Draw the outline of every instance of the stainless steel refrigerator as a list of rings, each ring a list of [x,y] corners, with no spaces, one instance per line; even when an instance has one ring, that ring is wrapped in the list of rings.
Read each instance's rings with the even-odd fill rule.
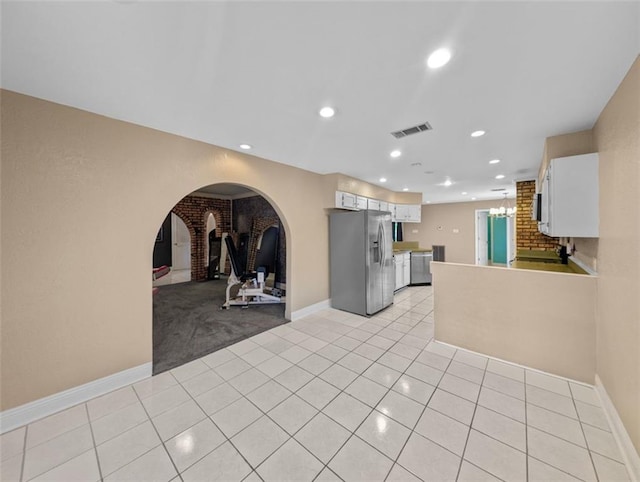
[[[382,211],[365,210],[357,211],[332,212],[330,216],[330,287],[332,307],[365,316],[373,314],[392,304],[395,284],[395,278],[392,245],[392,230],[391,213]]]

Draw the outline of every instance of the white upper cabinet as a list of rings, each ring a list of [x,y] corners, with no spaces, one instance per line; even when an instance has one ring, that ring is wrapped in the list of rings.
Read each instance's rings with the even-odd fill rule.
[[[372,199],[368,199],[368,209],[373,210],[381,210],[380,207],[381,202],[378,200]]]
[[[594,238],[599,236],[599,218],[598,153],[552,159],[546,171],[541,190],[541,221],[538,226],[541,233],[554,237],[575,237]]]
[[[354,210],[362,210],[367,209],[374,210],[387,211],[391,213],[392,217],[392,221],[396,222],[417,223],[421,223],[421,205],[397,204],[392,203],[375,199],[371,199],[342,191],[336,191],[335,200],[335,208]]]

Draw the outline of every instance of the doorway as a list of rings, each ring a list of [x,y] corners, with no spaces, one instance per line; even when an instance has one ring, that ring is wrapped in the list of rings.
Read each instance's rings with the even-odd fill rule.
[[[477,265],[485,265],[504,266],[509,267],[515,258],[515,218],[510,216],[498,216],[490,215],[490,210],[476,210],[476,253],[475,257]]]

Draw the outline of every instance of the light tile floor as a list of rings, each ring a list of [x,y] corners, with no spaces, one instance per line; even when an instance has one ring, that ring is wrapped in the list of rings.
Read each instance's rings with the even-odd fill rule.
[[[330,309],[276,328],[168,372],[121,389],[2,435],[1,481],[181,480],[186,481],[240,480],[346,481],[483,480],[628,480],[623,461],[593,388],[432,342],[433,328],[431,287],[412,287],[396,295],[394,305],[370,319]]]

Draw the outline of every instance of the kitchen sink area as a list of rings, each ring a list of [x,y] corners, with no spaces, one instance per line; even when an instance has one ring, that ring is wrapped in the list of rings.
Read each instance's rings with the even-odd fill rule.
[[[511,268],[534,270],[565,273],[586,275],[590,274],[571,259],[570,257],[565,265],[563,264],[561,256],[554,251],[536,250],[518,250],[516,258],[511,264]]]

